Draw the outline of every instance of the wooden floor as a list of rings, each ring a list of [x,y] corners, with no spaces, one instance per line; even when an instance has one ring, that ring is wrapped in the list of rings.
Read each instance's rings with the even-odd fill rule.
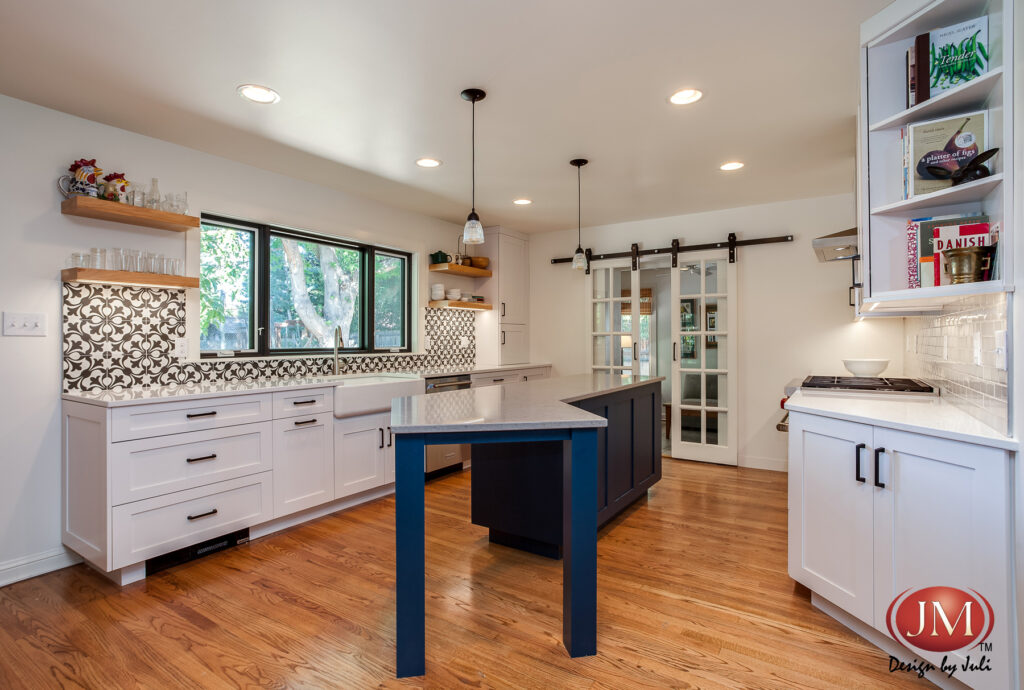
[[[665,460],[664,479],[626,513],[602,530],[598,551],[598,655],[570,660],[561,643],[561,563],[487,543],[486,531],[469,523],[469,473],[454,475],[429,483],[426,502],[427,676],[402,683],[394,679],[394,502],[392,496],[169,570],[121,590],[82,565],[0,588],[0,688],[238,687],[243,686],[356,688],[403,685],[540,688],[777,688],[888,687],[913,680],[889,676],[887,656],[812,607],[786,574],[786,478],[785,474]]]

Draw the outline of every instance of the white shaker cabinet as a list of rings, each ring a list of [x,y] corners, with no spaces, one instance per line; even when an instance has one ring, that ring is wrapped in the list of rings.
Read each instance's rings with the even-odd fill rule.
[[[1007,450],[791,411],[789,431],[789,570],[791,577],[888,637],[886,613],[892,599],[907,590],[941,585],[978,590],[996,611],[994,627],[988,641],[993,644],[992,672],[959,672],[957,678],[976,688],[1004,688],[1012,685],[1011,628],[1013,624],[1010,525],[1010,457]],[[938,664],[944,656],[914,649],[916,655]],[[953,652],[950,660],[962,664],[965,654]]]
[[[274,489],[274,516],[279,517],[324,503],[334,498],[335,474],[333,419],[331,411],[321,413],[273,420]]]
[[[477,255],[489,257],[492,276],[483,280],[480,285],[480,290],[493,304],[494,311],[478,316],[476,342],[479,363],[485,365],[500,365],[523,364],[529,361],[528,331],[530,290],[529,246],[527,237],[497,226],[485,229],[485,243],[477,248]]]
[[[529,342],[527,326],[519,324],[501,323],[501,364],[521,364],[529,361]]]
[[[789,576],[871,625],[874,613],[872,553],[873,549],[873,491],[869,470],[872,427],[834,419],[814,418],[811,424],[806,416],[790,414],[789,489]]]
[[[499,319],[502,324],[528,324],[529,300],[529,252],[526,240],[504,233],[496,235],[498,264],[496,268],[498,275]]]
[[[334,434],[336,456],[334,472],[335,497],[339,498],[377,487],[386,483],[388,452],[388,443],[391,442],[391,452],[393,457],[393,443],[389,435],[390,413],[357,416],[335,421]]]

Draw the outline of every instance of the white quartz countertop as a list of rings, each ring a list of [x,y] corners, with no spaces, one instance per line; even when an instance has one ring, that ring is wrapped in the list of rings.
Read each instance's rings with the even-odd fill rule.
[[[252,394],[280,390],[297,390],[337,385],[346,379],[364,376],[404,376],[415,375],[421,378],[549,367],[549,363],[529,363],[513,365],[437,368],[398,372],[364,372],[334,375],[227,381],[221,380],[92,391],[68,391],[61,396],[65,400],[107,407],[114,407],[158,402],[197,399],[230,395]]]
[[[1019,447],[1018,441],[996,431],[940,397],[919,396],[856,395],[836,393],[809,393],[797,390],[787,401],[785,407],[792,412],[800,412],[945,438],[1016,451]]]
[[[567,404],[592,397],[660,381],[662,377],[625,377],[608,374],[582,374],[510,384],[398,398],[392,401],[391,429],[395,434],[531,430],[600,427],[607,426],[607,419]]]

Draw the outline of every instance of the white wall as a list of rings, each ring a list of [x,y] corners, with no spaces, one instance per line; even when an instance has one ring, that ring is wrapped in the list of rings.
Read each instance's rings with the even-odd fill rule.
[[[902,319],[854,321],[852,308],[847,306],[850,271],[849,262],[819,263],[809,244],[812,238],[855,225],[854,195],[848,194],[588,228],[583,230],[583,243],[597,253],[627,251],[631,242],[639,242],[642,248],[667,247],[674,237],[689,245],[724,239],[731,230],[742,239],[792,234],[796,241],[738,249],[739,314],[738,379],[739,464],[785,470],[787,436],[774,428],[781,415],[779,401],[787,381],[810,374],[844,374],[842,357],[875,357],[892,359],[887,375],[903,373]],[[556,376],[585,371],[589,309],[582,271],[574,271],[566,264],[550,265],[550,258],[569,256],[576,245],[575,229],[532,235],[530,239],[531,271],[531,360],[552,362]]]
[[[0,188],[0,311],[43,312],[48,320],[48,335],[43,338],[0,337],[0,370],[4,393],[0,398],[0,584],[68,564],[70,559],[61,546],[59,521],[61,345],[59,273],[70,251],[98,247],[132,247],[185,257],[186,238],[181,234],[64,216],[59,211],[61,198],[54,185],[74,158],[96,158],[105,171],[126,171],[130,180],[149,183],[149,177],[158,176],[163,193],[188,191],[192,213],[206,211],[333,234],[421,253],[454,247],[459,226],[407,212],[332,189],[321,187],[154,139],[0,96],[0,149],[4,155],[5,183]],[[428,272],[414,271],[418,307],[425,303]],[[194,248],[189,258],[193,272],[198,268]],[[197,231],[186,240],[195,248]],[[414,269],[425,264],[421,256],[414,263]],[[196,296],[190,295],[193,316]]]

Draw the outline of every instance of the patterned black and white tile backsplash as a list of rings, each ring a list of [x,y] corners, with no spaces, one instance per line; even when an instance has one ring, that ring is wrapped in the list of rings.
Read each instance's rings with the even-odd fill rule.
[[[175,338],[185,337],[185,295],[181,290],[74,283],[64,283],[63,288],[63,390],[88,391],[127,387],[220,380],[250,380],[267,378],[329,374],[333,366],[333,356],[278,357],[244,361],[228,360],[207,360],[196,362],[179,362],[173,355]],[[344,373],[383,371],[404,371],[451,366],[472,366],[475,361],[475,315],[472,311],[426,309],[424,315],[425,334],[430,340],[430,349],[424,354],[404,354],[342,357],[341,366]],[[468,347],[461,347],[462,338],[467,338]]]

